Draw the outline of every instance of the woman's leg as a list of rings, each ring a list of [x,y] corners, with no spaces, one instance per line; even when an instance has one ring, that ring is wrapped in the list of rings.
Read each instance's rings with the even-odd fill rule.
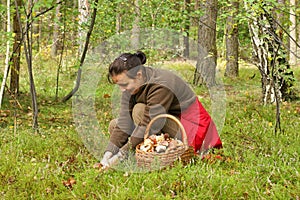
[[[108,128],[108,129],[110,135],[115,127],[116,127],[117,123],[117,119],[114,119],[110,121]]]
[[[173,120],[168,118],[166,121],[166,122],[162,130],[163,133],[168,133],[172,138],[176,138],[180,140],[182,140],[182,133],[180,132],[180,128],[178,124]]]
[[[139,103],[138,104],[137,103],[133,109],[133,117],[132,115],[135,125],[136,123],[136,125],[140,123],[144,114],[145,104]],[[116,126],[117,124],[117,120],[119,119],[112,119],[109,124],[108,129],[110,135]]]
[[[142,103],[137,103],[134,107],[133,109],[132,116],[135,126],[136,125],[140,124],[143,119],[144,114],[146,105]]]
[[[179,139],[182,139],[181,134],[179,131],[179,126],[172,120],[168,118],[165,120],[165,124],[163,124],[163,129],[162,127],[161,132],[166,133],[167,133],[172,137],[174,138],[175,137]],[[139,103],[135,105],[133,109],[133,115],[132,113],[133,120],[136,125],[140,123],[143,119],[144,114],[146,105],[142,103]]]

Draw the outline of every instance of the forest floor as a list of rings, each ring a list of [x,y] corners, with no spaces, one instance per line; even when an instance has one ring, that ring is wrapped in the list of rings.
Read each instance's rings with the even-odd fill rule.
[[[221,108],[214,105],[209,97],[213,94],[204,87],[193,87],[205,107],[211,112],[217,112],[212,116],[221,117],[217,121],[224,147],[204,159],[195,159],[193,163],[183,166],[179,163],[173,167],[162,170],[142,173],[134,168],[127,167],[108,170],[103,172],[92,167],[99,159],[97,149],[85,140],[92,129],[97,131],[107,139],[107,127],[110,120],[114,117],[115,87],[107,83],[105,77],[101,78],[94,93],[92,105],[95,109],[94,121],[86,127],[80,126],[81,122],[74,109],[76,96],[64,103],[55,98],[55,73],[51,74],[45,69],[39,69],[39,75],[36,80],[39,106],[39,131],[33,131],[32,126],[32,113],[30,97],[28,86],[22,86],[18,102],[7,94],[0,115],[0,199],[155,199],[300,199],[300,131],[300,101],[299,97],[300,85],[300,68],[295,68],[294,72],[297,80],[294,88],[298,97],[290,101],[280,103],[281,125],[281,131],[275,132],[276,118],[276,105],[270,105],[262,106],[260,98],[261,91],[259,71],[255,68],[242,65],[239,72],[239,77],[234,79],[222,77],[223,88],[226,95],[219,102],[226,106]],[[192,69],[182,63],[167,63],[186,79],[191,80]],[[63,73],[60,80],[65,80],[64,85],[59,87],[60,96],[66,94],[72,86],[74,78],[70,73]],[[224,68],[220,67],[219,72],[223,73]]]

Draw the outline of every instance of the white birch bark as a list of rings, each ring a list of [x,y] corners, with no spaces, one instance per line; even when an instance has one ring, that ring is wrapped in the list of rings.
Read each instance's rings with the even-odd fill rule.
[[[6,52],[5,65],[4,74],[1,86],[0,93],[0,109],[2,106],[2,101],[3,99],[5,86],[9,71],[9,63],[10,45],[10,41],[11,40],[7,39]],[[10,11],[10,0],[7,0],[7,33],[10,33],[11,31]]]
[[[266,29],[267,24],[264,25],[266,26],[262,26],[258,23],[261,21],[266,21],[266,19],[264,15],[257,15],[253,13],[253,16],[257,16],[256,18],[254,17],[251,20],[249,17],[248,24],[251,38],[252,42],[253,52],[256,59],[256,64],[259,69],[261,74],[262,92],[262,100],[264,105],[276,102],[275,93],[271,75],[270,72],[270,64],[268,58],[272,55],[269,55],[269,50],[268,41],[265,41],[263,35],[267,32]],[[245,1],[245,6],[246,10],[251,12],[249,9],[248,2]],[[281,97],[280,91],[278,89],[277,94]]]
[[[116,33],[119,34],[120,34],[121,30],[122,17],[120,13],[118,11],[116,14]]]
[[[88,22],[88,18],[90,13],[89,9],[89,5],[88,0],[78,0],[78,9],[80,14],[79,17],[79,24],[78,37],[78,41],[79,45],[78,54],[81,55],[83,50],[86,36],[86,32],[84,26],[85,24],[86,26]]]
[[[296,16],[295,12],[296,0],[290,0],[290,17],[289,15],[291,25],[290,25],[289,29],[290,33],[290,40],[289,42],[290,46],[289,63],[292,67],[293,66],[297,64],[297,47],[296,40],[297,42],[296,24]]]
[[[300,23],[298,23],[297,25],[296,23],[297,29],[297,41],[299,45],[300,42]],[[298,45],[297,48],[297,64],[300,64],[300,49]],[[298,20],[300,20],[299,18]]]

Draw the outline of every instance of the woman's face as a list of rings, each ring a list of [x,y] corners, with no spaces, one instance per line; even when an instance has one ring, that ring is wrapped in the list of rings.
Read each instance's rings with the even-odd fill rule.
[[[132,95],[137,93],[139,88],[144,82],[141,72],[138,72],[136,78],[134,79],[128,77],[126,73],[128,71],[125,71],[120,74],[112,76],[112,81],[119,86],[121,91],[123,92],[127,91],[132,94]]]

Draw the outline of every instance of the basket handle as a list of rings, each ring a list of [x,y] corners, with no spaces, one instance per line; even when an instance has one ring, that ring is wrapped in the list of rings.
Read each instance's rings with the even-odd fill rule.
[[[145,136],[144,134],[144,139],[147,139],[149,135],[150,129],[152,125],[157,119],[162,118],[167,118],[171,119],[176,122],[180,129],[181,130],[182,140],[186,150],[189,148],[188,145],[188,141],[186,132],[183,126],[179,120],[175,117],[173,115],[167,114],[162,114],[155,116],[149,123],[147,127],[146,126]]]

